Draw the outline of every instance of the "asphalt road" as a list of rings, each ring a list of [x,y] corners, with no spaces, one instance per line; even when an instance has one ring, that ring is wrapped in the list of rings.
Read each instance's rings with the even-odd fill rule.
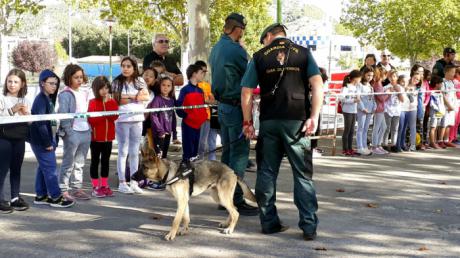
[[[258,217],[241,217],[234,234],[229,236],[221,234],[217,226],[226,216],[226,211],[220,211],[206,193],[191,200],[191,231],[189,235],[177,237],[172,243],[162,239],[170,228],[176,205],[169,193],[148,191],[142,195],[126,195],[115,193],[115,197],[78,202],[73,208],[59,209],[32,205],[29,210],[0,216],[0,257],[310,257],[323,256],[346,257],[405,257],[412,256],[441,257],[460,257],[460,149],[443,150],[396,154],[387,156],[356,158],[327,156],[315,159],[315,181],[319,202],[318,216],[320,221],[317,240],[310,242],[303,241],[297,225],[298,213],[292,199],[292,176],[288,162],[284,159],[278,181],[277,205],[282,221],[291,227],[288,231],[273,235],[261,235]],[[36,160],[28,152],[23,167],[22,194],[29,203],[33,201]],[[112,155],[110,183],[116,190],[116,154]],[[256,173],[247,173],[246,180],[250,186],[254,186]],[[89,190],[89,159],[85,171],[85,188]],[[171,157],[175,158],[179,154],[173,152]],[[7,179],[7,197],[9,192]]]

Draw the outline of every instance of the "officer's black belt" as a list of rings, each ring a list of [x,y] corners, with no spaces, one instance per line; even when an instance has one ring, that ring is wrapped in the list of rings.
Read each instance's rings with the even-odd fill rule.
[[[241,99],[220,99],[219,101],[222,103],[234,106],[240,106],[241,104]]]

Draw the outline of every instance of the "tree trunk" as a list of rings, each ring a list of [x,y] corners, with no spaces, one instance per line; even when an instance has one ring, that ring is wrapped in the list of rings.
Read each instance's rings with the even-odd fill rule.
[[[410,67],[411,67],[416,63],[418,55],[416,54],[418,53],[413,53],[410,58]]]
[[[187,8],[189,25],[188,36],[188,62],[193,63],[198,60],[202,60],[206,62],[210,53],[210,31],[209,12],[210,0],[187,0]]]

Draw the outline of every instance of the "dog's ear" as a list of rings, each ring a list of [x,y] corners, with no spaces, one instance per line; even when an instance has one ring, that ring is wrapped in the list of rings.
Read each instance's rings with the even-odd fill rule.
[[[148,148],[148,156],[150,160],[152,160],[156,162],[157,157],[158,158],[157,154],[153,148]]]

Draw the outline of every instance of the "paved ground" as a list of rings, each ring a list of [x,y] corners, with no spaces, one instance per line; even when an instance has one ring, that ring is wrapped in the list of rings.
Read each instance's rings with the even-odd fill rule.
[[[460,149],[395,154],[385,157],[348,158],[342,156],[315,158],[315,179],[319,202],[319,218],[318,239],[310,243],[301,240],[301,232],[297,227],[297,212],[292,200],[292,178],[288,163],[284,160],[279,178],[277,206],[283,221],[292,228],[283,233],[269,236],[260,234],[258,217],[241,217],[235,233],[229,237],[218,232],[217,223],[225,218],[226,212],[217,210],[209,195],[198,196],[191,201],[191,234],[166,243],[163,238],[170,226],[175,210],[175,203],[167,192],[148,192],[144,195],[132,196],[118,194],[113,198],[82,201],[70,209],[57,209],[33,206],[27,211],[0,216],[0,257],[214,257],[314,257],[318,256],[357,257],[379,256],[392,257],[422,256],[431,257],[460,257]],[[34,194],[33,187],[35,159],[29,156],[24,162],[22,191],[26,200],[31,204]],[[255,173],[247,173],[247,182],[253,187],[255,180]],[[85,188],[89,189],[88,165],[85,170],[86,178]],[[115,172],[115,154],[110,167]],[[111,184],[115,186],[115,176],[112,171]]]

